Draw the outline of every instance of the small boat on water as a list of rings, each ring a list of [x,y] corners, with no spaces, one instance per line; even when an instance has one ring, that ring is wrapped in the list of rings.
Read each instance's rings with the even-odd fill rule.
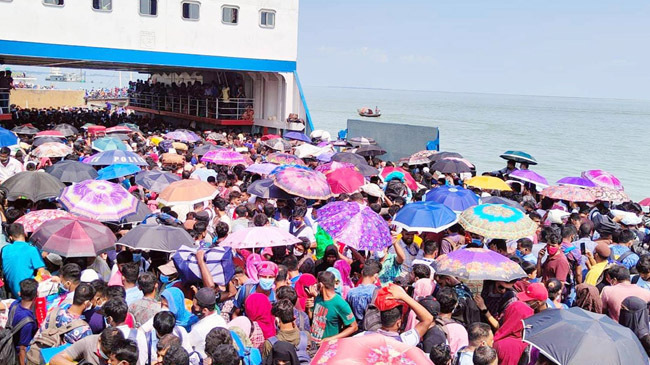
[[[379,117],[381,116],[381,112],[376,106],[374,110],[373,109],[366,107],[362,107],[364,108],[358,109],[358,113],[360,116],[367,117]]]

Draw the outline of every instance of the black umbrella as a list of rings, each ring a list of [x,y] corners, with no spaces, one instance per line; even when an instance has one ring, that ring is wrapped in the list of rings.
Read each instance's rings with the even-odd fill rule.
[[[119,222],[124,223],[132,223],[141,222],[148,216],[152,214],[152,212],[148,206],[144,203],[142,201],[138,201],[136,211],[135,213],[126,216]]]
[[[278,187],[274,185],[272,179],[260,179],[250,184],[247,189],[247,193],[255,195],[261,198],[282,199],[291,199],[294,197]]]
[[[45,143],[52,142],[64,143],[65,140],[61,138],[53,137],[38,137],[40,138],[35,138],[32,145],[33,147],[37,147]]]
[[[68,160],[65,160],[58,162],[53,165],[46,168],[45,171],[49,174],[55,177],[64,183],[77,183],[86,180],[93,180],[98,177],[98,172],[90,165],[78,161]]]
[[[4,181],[0,187],[6,193],[7,199],[11,201],[23,198],[34,201],[51,198],[59,196],[60,192],[65,186],[63,183],[53,176],[42,171],[24,171],[13,176]]]
[[[371,156],[377,156],[382,155],[386,153],[386,151],[378,145],[362,145],[357,149],[355,153],[362,156],[366,157]]]
[[[361,156],[357,154],[348,152],[340,152],[332,155],[331,161],[346,162],[354,164],[357,169],[361,172],[363,176],[371,176],[378,175],[379,171],[375,168],[368,165],[367,161]]]
[[[436,161],[431,167],[432,170],[441,172],[442,173],[462,173],[471,171],[471,166],[466,163],[463,159],[453,158],[444,158]]]
[[[484,197],[480,198],[481,204],[501,204],[509,206],[525,212],[525,210],[522,206],[522,205],[517,202],[513,200],[501,197],[495,196],[487,196],[489,197]]]
[[[17,134],[28,135],[34,135],[38,133],[40,131],[37,128],[24,125],[13,127],[12,131]]]
[[[199,155],[197,156],[202,156],[204,155],[208,152],[212,150],[224,149],[222,148],[224,147],[219,147],[214,145],[210,143],[205,144],[197,147],[193,149],[193,153]]]
[[[79,133],[77,129],[73,126],[69,124],[65,123],[55,125],[54,129],[59,131],[65,136],[71,136]]]
[[[464,157],[460,154],[455,152],[439,152],[439,153],[431,155],[430,158],[433,162],[446,158],[462,158]]]
[[[586,311],[578,307],[573,307],[569,309],[548,309],[524,320],[524,326],[523,341],[531,344],[547,357],[559,365],[579,364],[648,364],[648,357],[643,347],[635,334],[628,328],[617,323],[607,316]]]
[[[111,135],[110,133],[110,138],[113,138],[118,139],[122,141],[126,141],[131,139],[128,135],[120,133],[112,133]]]
[[[165,225],[151,224],[142,224],[133,228],[125,235],[119,239],[117,243],[134,249],[141,250],[167,252],[174,252],[182,246],[193,246],[194,242],[193,238],[182,228]]]
[[[373,138],[369,137],[354,137],[347,140],[353,145],[359,146],[360,145],[364,145],[375,144],[376,142]]]
[[[179,176],[172,174],[172,173],[154,170],[150,171],[146,170],[142,171],[135,175],[135,180],[136,184],[140,185],[147,189],[158,193],[165,189],[167,186],[173,182],[181,180]]]

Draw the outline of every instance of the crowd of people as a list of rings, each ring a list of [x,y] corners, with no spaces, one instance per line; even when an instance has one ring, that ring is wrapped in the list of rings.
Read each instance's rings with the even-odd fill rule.
[[[546,310],[574,307],[606,315],[635,333],[646,352],[650,353],[650,328],[648,310],[650,299],[650,262],[648,221],[640,204],[628,202],[615,206],[609,202],[575,203],[540,196],[528,183],[510,192],[475,190],[479,194],[511,199],[539,227],[534,234],[513,240],[491,239],[455,224],[439,233],[400,230],[392,221],[400,210],[441,186],[464,185],[457,174],[438,174],[425,164],[400,166],[416,181],[416,190],[401,180],[383,181],[379,172],[396,164],[376,157],[367,158],[367,165],[376,169],[360,190],[321,200],[294,196],[273,199],[252,195],[247,188],[263,174],[247,172],[244,165],[229,166],[203,162],[196,151],[210,143],[235,150],[256,163],[263,163],[275,150],[261,136],[233,130],[194,131],[203,138],[197,142],[185,142],[187,150],[175,149],[182,162],[164,163],[162,154],[171,150],[151,137],[164,135],[168,126],[138,117],[83,110],[15,110],[13,123],[47,130],[63,122],[79,128],[80,133],[68,136],[65,142],[75,151],[61,160],[81,161],[93,154],[92,137],[83,132],[85,122],[111,126],[126,122],[139,125],[124,142],[149,163],[144,169],[165,171],[187,180],[200,168],[215,172],[205,180],[218,191],[213,199],[191,205],[189,213],[157,202],[158,194],[138,185],[132,175],[114,180],[152,209],[158,224],[184,228],[191,236],[201,279],[188,281],[170,252],[137,250],[117,243],[112,251],[92,257],[65,257],[40,250],[30,240],[30,234],[17,220],[32,211],[63,208],[57,199],[34,201],[2,199],[1,213],[4,245],[0,251],[4,297],[0,324],[14,331],[12,338],[17,364],[74,364],[167,365],[308,364],[317,357],[322,364],[337,351],[331,344],[375,335],[416,349],[435,365],[555,364],[553,357],[522,340],[523,320]],[[379,250],[357,249],[336,240],[319,224],[319,211],[331,201],[344,201],[370,208],[391,230],[392,242]],[[520,266],[527,276],[511,281],[487,280],[471,284],[454,275],[436,273],[436,259],[467,248],[485,248],[504,256]],[[224,248],[222,243],[242,229],[273,226],[297,237],[295,245],[248,249]],[[217,247],[232,252],[231,275],[218,284],[204,258]],[[31,155],[3,148],[0,152],[0,181],[24,170]],[[130,90],[170,93],[206,93],[209,89],[197,84],[165,87],[138,82],[130,85]],[[384,359],[369,357],[366,362],[412,364],[401,351]],[[133,226],[109,224],[117,238],[125,236]],[[324,162],[312,157],[301,159],[306,168],[315,168]],[[505,177],[517,168],[511,163],[501,174]],[[20,136],[24,143],[33,144],[34,136]],[[290,141],[289,153],[304,142]],[[613,210],[628,212],[625,220],[614,214]],[[219,140],[207,138],[217,131]],[[43,286],[54,285],[54,294]]]
[[[86,90],[86,94],[85,99],[107,99],[122,98],[126,98],[128,95],[129,88],[125,87],[123,88],[116,87],[112,88],[102,88],[96,89]]]

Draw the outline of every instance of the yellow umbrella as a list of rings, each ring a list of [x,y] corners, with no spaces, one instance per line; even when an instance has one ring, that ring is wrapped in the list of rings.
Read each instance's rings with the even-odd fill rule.
[[[476,176],[466,181],[465,184],[468,186],[475,187],[484,190],[490,190],[511,191],[511,187],[502,180],[498,178],[490,176]]]
[[[155,145],[157,146],[160,142],[164,140],[163,138],[158,136],[153,136],[155,137],[151,137],[151,142]]]
[[[186,151],[188,150],[188,146],[186,144],[179,142],[173,142],[172,145],[173,148],[177,150]]]

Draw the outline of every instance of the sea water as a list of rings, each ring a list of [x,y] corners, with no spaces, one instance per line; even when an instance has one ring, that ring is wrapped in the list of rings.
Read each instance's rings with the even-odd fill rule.
[[[462,93],[318,87],[305,86],[305,94],[315,128],[327,130],[335,137],[340,129],[345,129],[347,119],[358,118],[357,109],[364,106],[373,107],[378,106],[382,112],[381,121],[417,125],[435,126],[439,128],[441,150],[458,152],[477,166],[478,173],[497,170],[505,166],[505,161],[498,156],[507,150],[522,150],[534,156],[539,164],[530,168],[547,178],[550,184],[565,176],[579,176],[582,171],[590,169],[602,169],[612,173],[620,179],[628,195],[636,202],[650,195],[650,189],[647,183],[650,165],[650,101],[632,100]]]

